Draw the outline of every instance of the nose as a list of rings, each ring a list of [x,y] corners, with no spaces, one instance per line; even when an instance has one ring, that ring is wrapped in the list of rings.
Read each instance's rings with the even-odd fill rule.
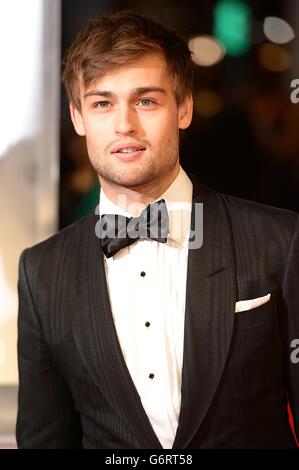
[[[115,116],[115,135],[133,135],[136,133],[137,125],[137,120],[136,113],[135,109],[130,107],[128,104],[124,106],[120,106]]]

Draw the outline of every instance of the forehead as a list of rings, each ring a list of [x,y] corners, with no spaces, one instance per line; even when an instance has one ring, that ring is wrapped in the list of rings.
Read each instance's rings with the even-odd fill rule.
[[[102,76],[95,80],[92,84],[87,87],[81,87],[81,91],[85,94],[87,92],[98,89],[105,90],[110,90],[114,92],[124,92],[127,90],[140,87],[155,86],[163,87],[165,89],[173,90],[174,84],[172,77],[169,72],[165,58],[161,55],[157,54],[146,54],[139,58],[133,60],[126,64],[111,68]]]

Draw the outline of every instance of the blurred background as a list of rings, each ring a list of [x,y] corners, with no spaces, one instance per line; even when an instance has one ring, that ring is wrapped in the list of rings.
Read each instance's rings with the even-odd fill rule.
[[[199,2],[188,0],[110,0],[0,0],[0,46],[3,70],[0,79],[0,97],[2,106],[0,144],[0,208],[1,214],[0,237],[0,447],[13,447],[17,392],[16,335],[17,298],[16,293],[18,258],[23,249],[45,238],[76,220],[94,207],[98,197],[97,178],[89,162],[84,139],[76,135],[70,122],[67,98],[60,84],[61,58],[79,29],[92,16],[106,14],[125,9],[147,14],[176,29],[189,45],[193,55],[195,73],[194,90],[195,108],[193,122],[181,141],[181,163],[185,170],[198,176],[203,183],[219,191],[279,207],[299,211],[299,96],[299,2],[295,0],[203,0]]]

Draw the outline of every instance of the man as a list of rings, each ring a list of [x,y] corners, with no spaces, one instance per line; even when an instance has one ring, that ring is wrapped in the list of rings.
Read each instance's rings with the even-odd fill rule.
[[[69,95],[71,117],[77,133],[86,138],[90,161],[98,174],[101,189],[99,208],[47,240],[23,252],[20,261],[19,295],[20,299],[18,348],[20,380],[17,440],[21,448],[57,448],[286,448],[297,447],[289,424],[287,407],[291,407],[297,432],[299,424],[299,366],[294,359],[294,342],[299,336],[299,227],[297,214],[220,194],[199,184],[195,178],[186,174],[179,164],[179,132],[189,126],[192,117],[191,60],[187,46],[174,32],[146,17],[126,12],[92,20],[78,36],[66,56],[63,79]]]

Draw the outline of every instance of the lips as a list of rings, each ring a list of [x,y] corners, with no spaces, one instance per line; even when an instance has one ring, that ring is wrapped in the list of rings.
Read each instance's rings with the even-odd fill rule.
[[[135,143],[133,142],[130,142],[126,143],[120,144],[114,147],[111,151],[112,154],[116,153],[127,154],[139,151],[145,150],[146,148],[144,145]]]

